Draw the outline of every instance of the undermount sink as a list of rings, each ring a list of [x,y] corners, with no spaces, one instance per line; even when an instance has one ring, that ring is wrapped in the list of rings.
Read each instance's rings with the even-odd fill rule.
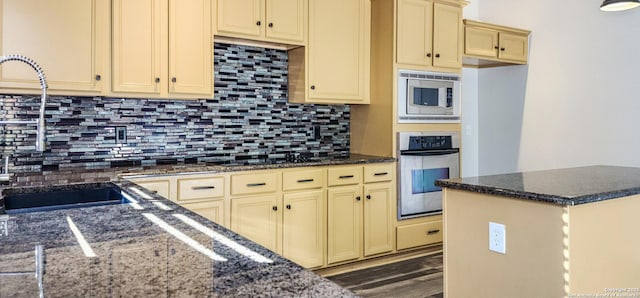
[[[111,183],[94,183],[90,184],[84,184],[61,186],[55,186],[43,188],[9,188],[2,191],[0,202],[3,202],[5,213],[10,214],[26,213],[75,208],[91,207],[95,206],[119,204],[130,203],[122,194],[120,188]]]

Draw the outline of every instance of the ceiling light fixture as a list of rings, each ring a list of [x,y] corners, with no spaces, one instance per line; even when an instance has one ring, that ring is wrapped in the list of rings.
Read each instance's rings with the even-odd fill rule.
[[[600,8],[603,11],[619,11],[631,9],[640,6],[640,0],[604,0]]]

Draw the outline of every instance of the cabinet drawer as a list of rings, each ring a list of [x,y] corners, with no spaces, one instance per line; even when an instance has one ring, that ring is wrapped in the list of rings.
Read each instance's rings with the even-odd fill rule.
[[[250,194],[274,192],[277,190],[277,173],[271,172],[269,173],[236,174],[231,176],[231,195],[237,195]]]
[[[178,193],[177,200],[182,201],[197,200],[201,199],[222,197],[224,194],[224,177],[208,177],[206,178],[184,178],[178,179]]]
[[[362,182],[362,169],[361,165],[356,167],[350,167],[328,168],[328,186],[333,186],[346,185],[357,184]]]
[[[364,167],[364,183],[379,182],[385,181],[389,181],[393,180],[394,176],[394,164],[383,164],[379,165],[369,165]]]
[[[171,197],[169,196],[170,190],[170,184],[169,180],[151,180],[136,182],[134,179],[133,182],[140,186],[165,198],[169,199]]]
[[[436,221],[397,227],[397,250],[399,250],[421,246],[433,243],[442,242],[443,239],[442,220]]]
[[[285,172],[283,174],[283,191],[297,190],[319,188],[323,186],[323,169],[317,169],[315,170],[308,170]]]

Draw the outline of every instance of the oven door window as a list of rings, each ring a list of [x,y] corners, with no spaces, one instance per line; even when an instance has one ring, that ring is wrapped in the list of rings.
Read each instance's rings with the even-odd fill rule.
[[[420,194],[433,192],[437,192],[441,191],[441,187],[435,185],[435,181],[439,179],[447,179],[450,177],[449,172],[449,168],[437,168],[435,169],[416,169],[412,170],[412,181],[411,185],[412,189],[412,194]]]

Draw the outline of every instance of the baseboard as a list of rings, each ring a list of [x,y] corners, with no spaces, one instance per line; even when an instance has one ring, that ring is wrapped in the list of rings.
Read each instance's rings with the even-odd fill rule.
[[[313,270],[316,273],[324,277],[336,275],[349,272],[368,268],[392,263],[406,260],[419,257],[431,255],[443,252],[443,248],[441,244],[418,249],[405,251],[370,259],[363,260],[345,264]]]

